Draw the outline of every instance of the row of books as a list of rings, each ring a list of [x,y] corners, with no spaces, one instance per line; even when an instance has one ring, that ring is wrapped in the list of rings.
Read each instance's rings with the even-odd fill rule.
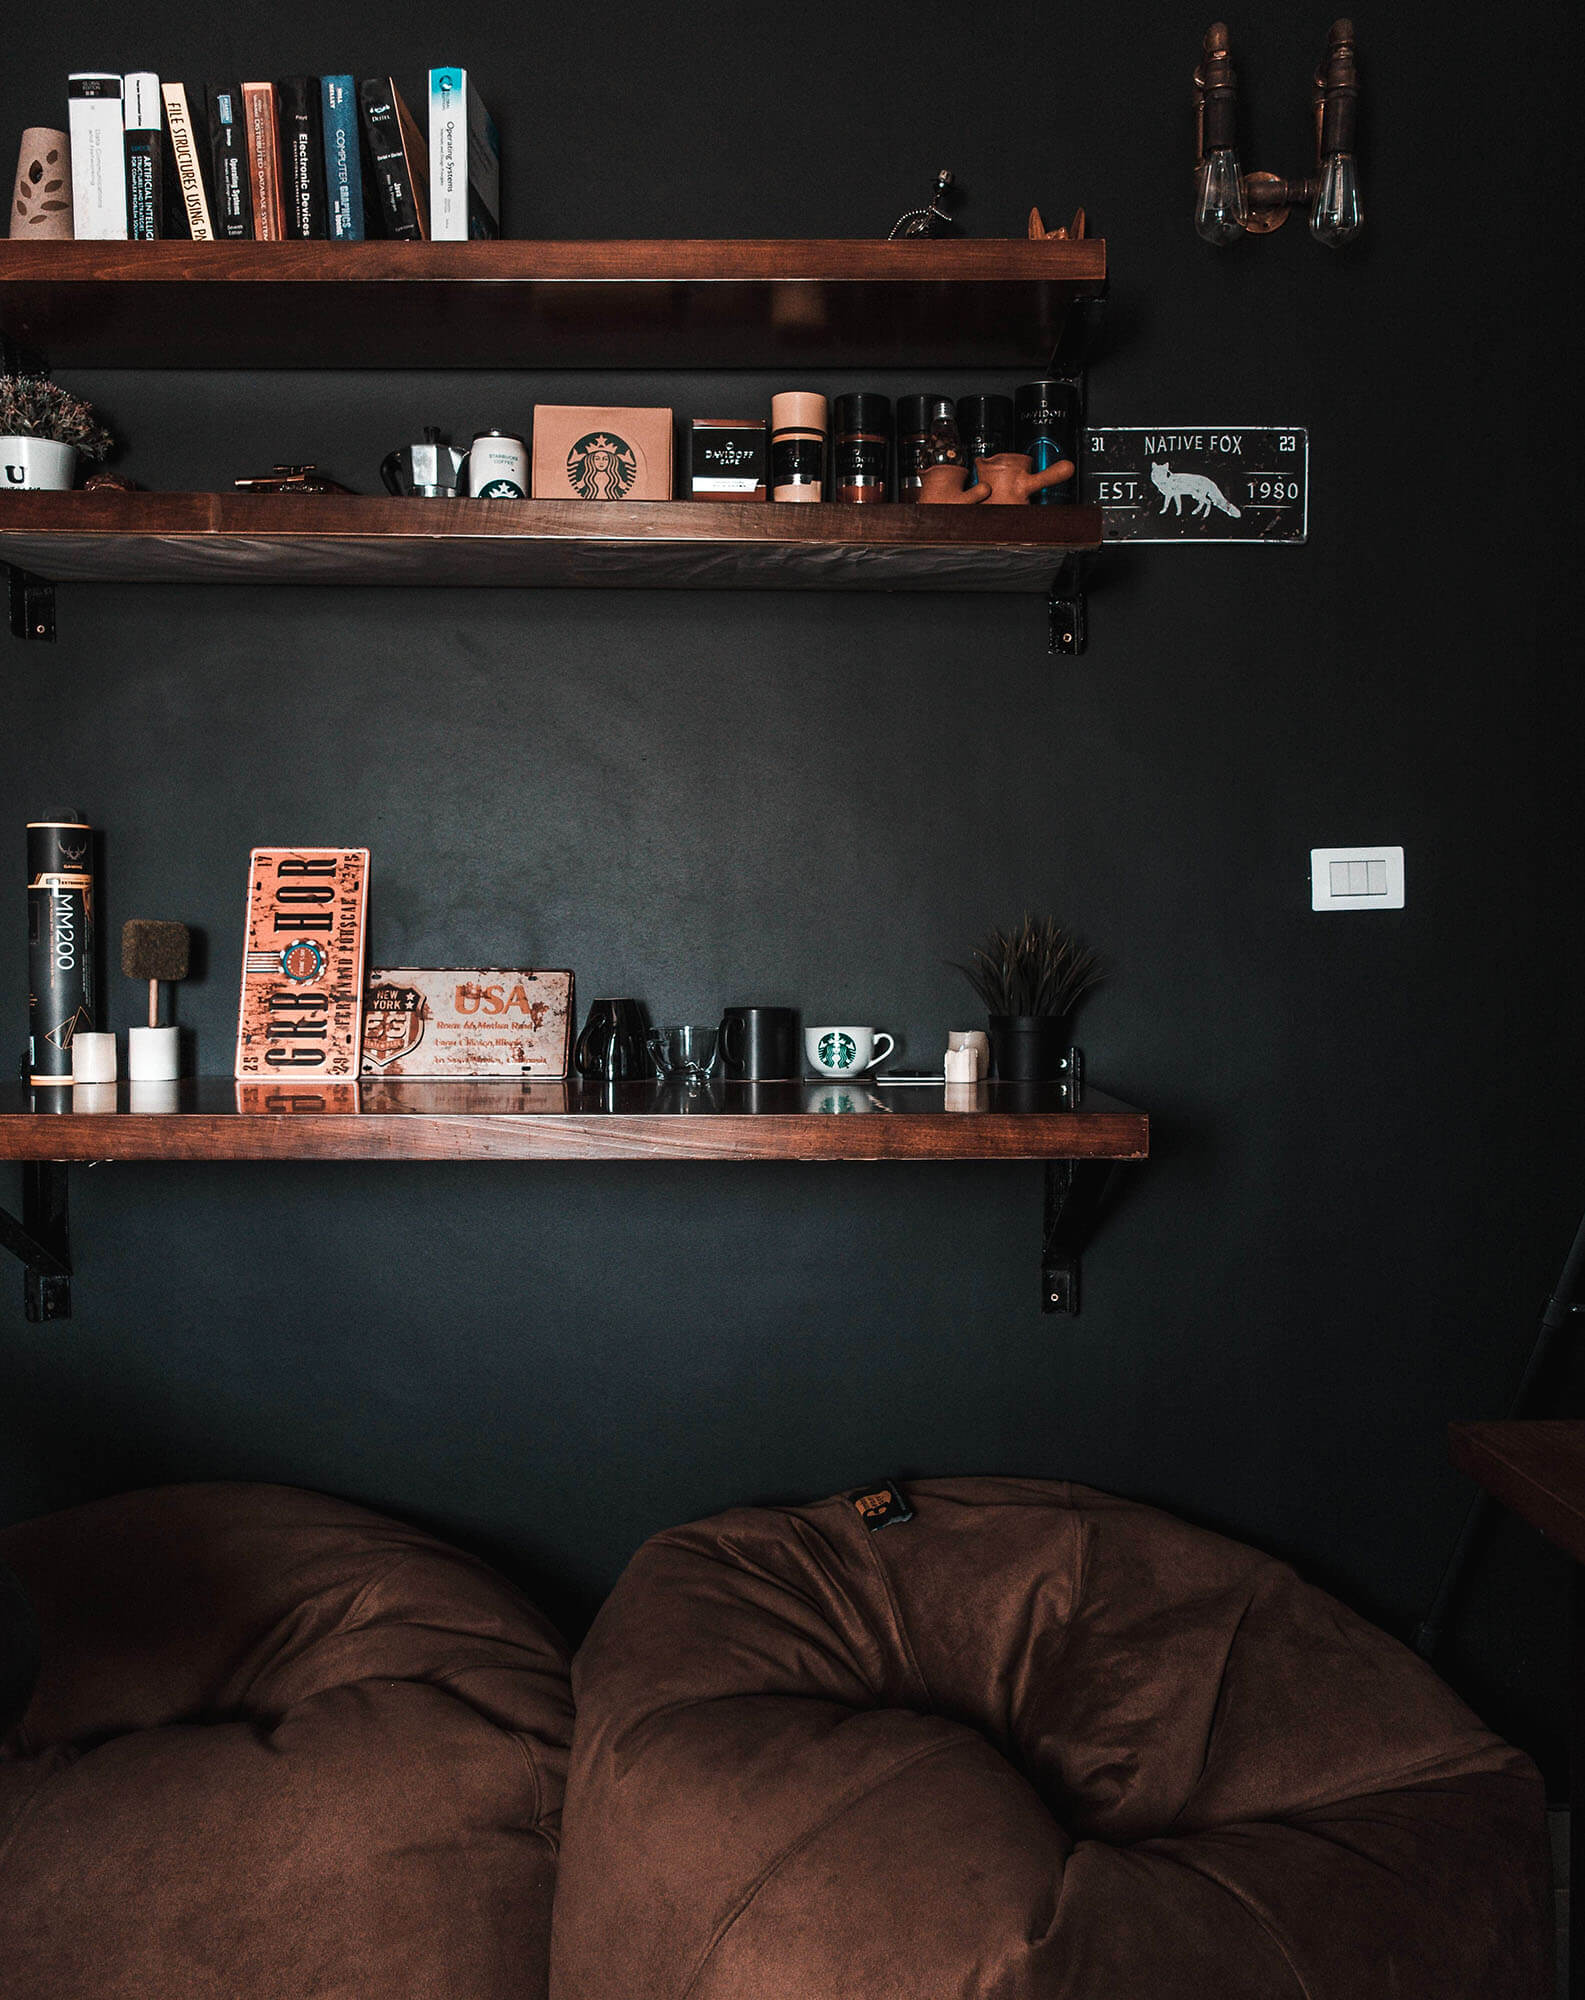
[[[500,234],[499,146],[496,128],[464,68],[430,69],[427,140],[392,79],[337,76],[189,86],[147,73],[79,73],[69,78],[74,234],[78,239],[315,240],[494,238]]]

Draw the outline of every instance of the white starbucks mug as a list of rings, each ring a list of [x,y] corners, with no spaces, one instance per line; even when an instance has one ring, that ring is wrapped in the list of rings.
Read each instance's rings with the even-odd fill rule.
[[[806,1055],[810,1067],[824,1077],[842,1077],[859,1074],[892,1053],[896,1043],[890,1034],[867,1026],[828,1025],[807,1028],[804,1035]]]

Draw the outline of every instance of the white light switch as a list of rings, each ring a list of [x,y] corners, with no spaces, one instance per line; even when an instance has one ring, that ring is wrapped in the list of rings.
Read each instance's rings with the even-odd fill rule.
[[[1400,909],[1404,907],[1404,849],[1400,846],[1356,845],[1311,850],[1312,909]]]

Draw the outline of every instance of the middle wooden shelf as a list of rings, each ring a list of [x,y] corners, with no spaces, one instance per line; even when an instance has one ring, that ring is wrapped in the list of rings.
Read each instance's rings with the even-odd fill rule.
[[[96,491],[0,493],[0,559],[50,581],[413,585],[938,590],[1045,593],[1065,558],[1101,546],[1101,510],[1076,504],[1020,507],[810,504],[692,501],[598,503],[560,500],[418,499],[348,496]]]
[[[609,1085],[580,1079],[427,1081],[366,1078],[355,1084],[284,1076],[267,1080],[194,1079],[152,1087],[160,1108],[142,1108],[151,1088],[134,1084],[34,1089],[0,1083],[0,1159],[31,1161],[342,1159],[1046,1160],[1127,1161],[1148,1156],[1150,1124],[1146,1113],[1087,1088],[1077,1109],[1063,1084],[887,1085],[884,1078],[751,1083],[716,1081],[700,1089],[654,1080]]]

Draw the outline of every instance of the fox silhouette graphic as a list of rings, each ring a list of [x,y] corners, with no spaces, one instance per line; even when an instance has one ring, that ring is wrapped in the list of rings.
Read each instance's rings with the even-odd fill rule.
[[[1184,499],[1194,502],[1194,518],[1208,517],[1214,506],[1233,518],[1241,518],[1241,510],[1230,502],[1215,482],[1207,476],[1193,473],[1172,473],[1169,463],[1151,463],[1151,481],[1163,496],[1160,513],[1165,514],[1170,506],[1173,513],[1181,516]]]

